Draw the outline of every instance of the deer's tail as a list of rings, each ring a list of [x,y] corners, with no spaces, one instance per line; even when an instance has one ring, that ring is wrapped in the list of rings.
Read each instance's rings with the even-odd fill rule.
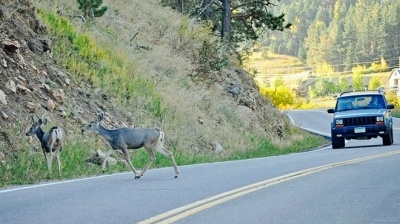
[[[159,141],[162,145],[164,141],[164,132],[160,131],[159,140]]]

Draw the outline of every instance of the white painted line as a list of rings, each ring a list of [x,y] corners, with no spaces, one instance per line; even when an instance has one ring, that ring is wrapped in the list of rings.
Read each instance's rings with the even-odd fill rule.
[[[30,189],[42,187],[56,185],[68,183],[77,182],[82,181],[95,179],[107,177],[117,175],[127,174],[125,173],[115,173],[117,174],[113,174],[98,176],[85,178],[77,179],[62,181],[47,183],[40,184],[27,186],[23,187],[12,188],[3,190],[0,190],[0,194],[3,193],[11,192],[16,191],[28,189]]]

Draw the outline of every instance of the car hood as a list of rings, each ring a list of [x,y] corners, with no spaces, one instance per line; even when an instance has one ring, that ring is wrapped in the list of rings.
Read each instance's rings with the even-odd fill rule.
[[[345,111],[335,112],[334,117],[337,118],[358,117],[373,116],[380,116],[378,115],[384,116],[387,111],[386,109],[359,109],[357,110],[351,110]]]

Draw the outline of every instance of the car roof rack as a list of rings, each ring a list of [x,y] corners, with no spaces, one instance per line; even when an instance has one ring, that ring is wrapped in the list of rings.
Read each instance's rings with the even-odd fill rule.
[[[350,91],[346,91],[341,93],[340,96],[345,95],[343,94],[356,93],[375,93],[384,94],[384,91],[380,89],[376,89],[378,90],[366,90]]]

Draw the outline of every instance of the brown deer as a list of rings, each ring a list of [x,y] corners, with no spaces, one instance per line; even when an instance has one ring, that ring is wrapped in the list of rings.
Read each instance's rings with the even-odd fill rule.
[[[62,150],[64,143],[64,138],[65,138],[63,129],[54,125],[48,132],[44,132],[42,129],[47,123],[47,118],[40,118],[36,115],[39,120],[35,120],[33,116],[32,119],[33,123],[29,130],[26,134],[28,136],[32,136],[36,135],[40,142],[41,142],[41,146],[48,166],[49,173],[51,173],[51,169],[53,157],[53,153],[57,154],[56,155],[57,161],[59,174],[61,174],[60,154]]]
[[[164,148],[163,144],[164,140],[164,133],[158,129],[150,128],[119,128],[111,130],[105,128],[100,125],[100,123],[104,118],[104,113],[99,113],[97,119],[89,124],[82,128],[82,132],[95,132],[101,135],[108,141],[112,148],[105,153],[106,157],[102,164],[102,168],[104,172],[105,169],[107,158],[113,151],[119,149],[123,152],[125,159],[131,168],[135,176],[135,179],[139,179],[150,168],[153,163],[155,159],[154,150],[158,151],[164,155],[169,157],[172,162],[175,172],[175,178],[177,178],[179,174],[178,168],[177,166],[172,152]],[[144,147],[149,155],[150,159],[148,163],[140,173],[134,167],[131,162],[129,154],[128,149],[138,149],[142,147]]]

